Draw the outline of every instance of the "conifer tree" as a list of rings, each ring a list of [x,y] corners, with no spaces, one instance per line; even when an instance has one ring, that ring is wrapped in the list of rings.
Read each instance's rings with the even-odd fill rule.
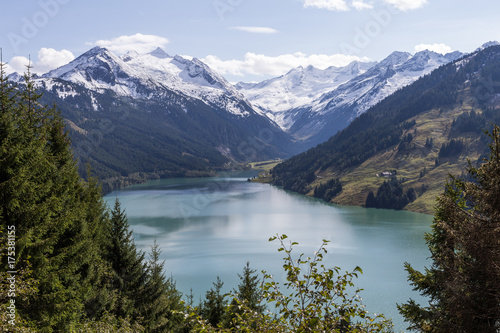
[[[222,293],[223,282],[218,275],[216,281],[217,282],[213,282],[213,288],[206,292],[205,299],[201,307],[201,316],[210,323],[213,327],[217,327],[222,320],[224,315],[227,304],[226,295]]]
[[[114,271],[107,257],[110,231],[109,230],[110,220],[108,210],[101,197],[101,189],[96,178],[92,177],[89,168],[88,172],[88,181],[83,183],[84,185],[82,196],[82,200],[86,203],[84,219],[87,221],[88,234],[87,253],[92,256],[93,265],[85,265],[86,272],[85,276],[84,285],[87,286],[83,291],[83,298],[85,309],[85,316],[90,320],[100,320],[104,314],[106,317],[108,313],[112,313],[116,303],[116,291],[113,287],[113,283]]]
[[[242,275],[238,274],[238,276],[240,279],[240,284],[238,285],[237,296],[240,300],[245,302],[250,309],[259,313],[263,312],[265,307],[260,304],[262,300],[261,282],[256,274],[256,270],[250,268],[250,264],[251,263],[247,262]]]
[[[410,328],[420,332],[472,332],[497,333],[500,326],[500,168],[500,128],[496,126],[490,135],[492,139],[489,156],[480,167],[468,166],[468,180],[452,177],[446,187],[446,191],[439,197],[434,221],[431,233],[426,235],[433,262],[431,267],[421,273],[405,263],[411,283],[421,294],[430,298],[428,307],[422,307],[412,300],[405,304],[398,306],[405,319],[411,324]]]
[[[136,300],[140,300],[144,291],[144,286],[146,282],[146,267],[144,263],[144,253],[138,251],[134,242],[127,218],[124,212],[121,208],[120,202],[116,199],[114,207],[111,213],[109,236],[109,247],[107,257],[114,271],[115,275],[113,282],[113,286],[117,290],[118,298],[115,307],[115,311],[118,316],[124,318],[128,316],[138,317],[135,304]]]
[[[42,105],[38,102],[40,98],[28,68],[24,83],[15,87],[5,77],[4,66],[0,58],[0,233],[9,226],[16,226],[16,268],[19,272],[20,303],[15,305],[21,330],[30,328],[42,332],[82,332],[93,326],[108,330],[119,326],[122,332],[137,331],[158,332],[172,331],[181,325],[183,316],[174,314],[182,309],[181,296],[172,280],[165,278],[158,244],[154,244],[149,263],[144,263],[144,254],[137,250],[125,215],[117,201],[111,215],[101,196],[101,189],[96,179],[89,175],[88,181],[81,180],[71,149],[64,121],[56,108]],[[0,301],[5,301],[3,273]],[[5,256],[1,255],[1,266],[5,269]]]
[[[57,110],[40,105],[28,66],[24,84],[12,89],[5,77],[2,64],[0,79],[0,128],[0,207],[1,225],[16,227],[16,261],[21,264],[29,258],[33,272],[38,282],[38,291],[17,306],[18,313],[37,325],[39,331],[68,331],[85,313],[85,306],[90,290],[96,290],[90,283],[99,280],[100,258],[95,240],[103,225],[99,223],[104,209],[98,190],[81,181],[70,148],[69,141],[63,129],[64,123]],[[90,207],[97,209],[96,218],[89,219]]]
[[[164,262],[160,260],[161,250],[156,240],[151,247],[150,258],[148,262],[148,275],[142,302],[140,307],[143,318],[143,324],[147,332],[167,332],[182,331],[183,321],[183,316],[180,312],[184,309],[181,300],[181,293],[177,291],[174,281],[170,278],[167,279],[164,274]]]
[[[262,289],[262,283],[256,274],[256,270],[250,268],[250,263],[247,262],[242,274],[237,274],[241,281],[238,285],[238,289],[233,290],[234,297],[230,304],[227,308],[223,320],[223,326],[227,328],[232,328],[238,314],[240,315],[244,312],[240,309],[240,305],[245,305],[245,311],[249,310],[261,315],[265,309],[265,305],[261,304],[263,300]]]

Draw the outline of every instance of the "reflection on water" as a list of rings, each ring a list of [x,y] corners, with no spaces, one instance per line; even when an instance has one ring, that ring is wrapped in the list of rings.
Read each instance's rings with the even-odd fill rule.
[[[161,180],[133,186],[110,194],[104,198],[111,204],[117,196],[125,209],[139,248],[148,251],[155,238],[162,247],[166,274],[173,276],[180,291],[188,294],[191,288],[197,297],[202,297],[219,275],[225,283],[225,291],[229,292],[239,284],[237,274],[242,272],[246,262],[250,261],[251,267],[259,271],[264,269],[279,278],[285,279],[282,270],[282,254],[277,252],[278,244],[268,242],[268,238],[278,233],[285,234],[301,245],[293,252],[311,254],[320,246],[323,238],[331,241],[325,261],[330,266],[340,266],[344,270],[350,270],[359,265],[364,273],[357,282],[357,286],[365,289],[361,294],[370,311],[385,314],[393,319],[398,330],[406,327],[398,313],[395,304],[404,302],[410,298],[419,299],[407,282],[403,264],[407,261],[420,270],[426,263],[428,251],[423,239],[424,233],[430,231],[431,216],[412,213],[331,205],[315,199],[284,191],[272,186],[246,182],[247,174],[233,176],[227,175],[218,178]]]

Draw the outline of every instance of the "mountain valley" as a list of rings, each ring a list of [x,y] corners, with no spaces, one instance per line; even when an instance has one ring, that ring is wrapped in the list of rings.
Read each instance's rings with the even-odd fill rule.
[[[481,162],[487,148],[488,139],[482,129],[491,129],[491,123],[500,123],[500,70],[500,46],[492,46],[445,65],[385,99],[354,120],[350,125],[324,143],[306,152],[296,156],[273,168],[269,177],[259,181],[267,181],[293,191],[314,196],[339,204],[384,208],[404,209],[431,214],[436,196],[442,193],[445,180],[449,174],[460,176],[468,166],[468,160],[474,165]]]
[[[317,145],[316,150],[323,151],[325,146],[345,144],[334,138],[358,134],[369,140],[369,135],[378,136],[386,130],[375,121],[360,128],[364,112],[370,109],[383,110],[396,105],[386,100],[396,99],[402,88],[420,84],[437,68],[433,75],[463,55],[459,51],[443,55],[427,50],[416,53],[394,52],[380,62],[354,62],[345,67],[316,68],[312,66],[295,68],[283,76],[257,83],[240,83],[233,85],[198,59],[168,54],[160,48],[144,55],[131,51],[120,57],[104,48],[95,47],[66,65],[35,78],[34,82],[43,94],[42,102],[58,105],[68,126],[81,175],[86,175],[89,165],[93,174],[102,180],[105,193],[128,184],[158,178],[214,175],[218,170],[238,169],[250,162],[289,158]],[[449,120],[474,110],[482,114],[469,90],[460,93],[461,105],[444,107],[437,103],[425,113],[404,119],[417,124],[412,126],[399,123],[399,129],[383,147],[370,148],[378,153],[365,155],[355,163],[349,164],[349,176],[344,168],[334,171],[334,161],[321,166],[319,161],[336,157],[330,150],[315,162],[316,170],[308,169],[309,162],[303,160],[303,156],[315,155],[313,150],[297,156],[274,169],[273,183],[298,192],[313,194],[315,188],[326,180],[339,177],[344,189],[333,201],[344,204],[364,205],[368,191],[374,191],[386,179],[374,176],[390,169],[399,170],[398,176],[417,180],[406,183],[406,187],[417,188],[418,199],[406,209],[428,212],[429,203],[441,187],[441,181],[449,171],[463,170],[467,164],[459,163],[452,167],[432,167],[441,146],[451,138]],[[398,104],[416,103],[428,89],[414,91],[405,94]],[[308,170],[307,174],[287,172],[287,181],[278,172],[299,160],[299,169]],[[412,134],[404,153],[398,148],[387,149],[401,143],[402,137]],[[477,158],[479,145],[469,141],[471,157]],[[9,79],[22,83],[23,77],[13,73]],[[428,138],[435,140],[432,147],[424,146]],[[365,148],[349,150],[357,156]],[[425,169],[427,177],[415,177]],[[352,122],[356,132],[346,127]]]
[[[105,193],[129,183],[140,182],[149,178],[214,175],[217,170],[240,168],[242,163],[273,158],[285,158],[299,152],[291,137],[270,120],[254,111],[251,105],[223,78],[196,59],[189,60],[179,56],[171,57],[159,49],[148,54],[140,55],[131,52],[120,58],[104,48],[95,47],[68,64],[34,79],[35,84],[43,94],[42,101],[50,105],[55,104],[61,111],[70,131],[73,145],[82,175],[86,174],[87,165],[91,166],[93,174],[103,180]],[[14,73],[9,79],[22,83],[24,78]]]

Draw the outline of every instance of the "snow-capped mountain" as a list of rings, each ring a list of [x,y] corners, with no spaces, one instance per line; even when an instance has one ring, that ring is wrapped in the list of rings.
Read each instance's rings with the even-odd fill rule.
[[[366,72],[334,90],[322,96],[313,107],[313,111],[318,112],[330,112],[342,106],[357,103],[356,112],[353,116],[354,118],[363,112],[368,108],[383,99],[397,90],[413,82],[422,76],[429,73],[433,70],[442,65],[459,58],[462,54],[458,52],[443,55],[430,51],[427,50],[416,53],[413,57],[410,53],[402,52],[395,52]]]
[[[412,55],[406,52],[394,52],[379,63],[369,63],[355,62],[343,68],[329,68],[325,70],[321,70],[310,67],[305,69],[300,67],[291,71],[282,77],[251,85],[241,83],[236,86],[242,94],[264,114],[275,121],[280,127],[297,138],[308,139],[311,145],[315,145],[326,140],[347,125],[355,118],[372,106],[402,87],[410,84],[440,66],[456,59],[462,55],[459,51],[443,55],[431,51],[425,50]]]
[[[340,85],[363,73],[377,63],[360,62],[356,61],[345,67],[330,67],[323,70],[316,68],[311,65],[305,68],[301,66],[291,70],[285,75],[258,83],[252,84],[239,82],[236,86],[252,103],[256,107],[263,113],[278,123],[284,130],[288,130],[293,124],[293,119],[287,116],[288,111],[306,105],[310,104],[324,94],[336,88]]]
[[[69,63],[34,79],[35,84],[43,93],[42,102],[50,105],[56,103],[68,125],[75,153],[84,175],[87,162],[101,180],[138,173],[175,176],[209,174],[216,170],[229,168],[236,163],[287,157],[299,152],[290,135],[281,130],[274,122],[257,112],[244,96],[222,77],[198,59],[179,56],[171,56],[159,48],[145,55],[131,51],[121,57],[104,48],[96,47],[83,54]],[[19,75],[12,74],[9,78],[20,82]]]
[[[111,90],[120,96],[158,100],[164,98],[166,91],[179,93],[192,98],[199,99],[210,105],[221,107],[234,115],[247,116],[253,111],[244,101],[244,97],[220,75],[196,58],[188,59],[178,55],[172,57],[159,48],[150,53],[141,55],[134,51],[130,51],[120,58],[105,48],[95,47],[68,64],[43,75],[44,79],[57,78],[81,85],[90,90],[95,91]]]
[[[483,50],[492,46],[496,46],[500,45],[500,43],[497,41],[491,41],[484,43],[482,46],[475,50],[477,51],[475,52]]]

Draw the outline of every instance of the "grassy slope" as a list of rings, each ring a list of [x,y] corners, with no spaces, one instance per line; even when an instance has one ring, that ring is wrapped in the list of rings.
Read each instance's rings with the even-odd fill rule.
[[[405,187],[413,187],[419,196],[417,200],[406,206],[407,210],[424,213],[432,214],[436,197],[442,193],[444,185],[449,174],[460,175],[467,166],[467,158],[475,162],[479,157],[478,151],[482,151],[479,139],[476,135],[461,137],[466,141],[467,150],[456,160],[442,160],[437,167],[435,163],[441,145],[450,140],[450,131],[452,120],[462,113],[470,111],[471,107],[465,103],[461,107],[446,111],[432,110],[415,117],[416,125],[404,134],[410,133],[414,136],[411,149],[405,154],[398,152],[397,145],[369,159],[359,166],[346,173],[336,174],[328,170],[318,175],[318,180],[312,184],[315,186],[332,178],[340,178],[343,186],[343,192],[333,200],[334,203],[360,206],[364,204],[369,191],[375,192],[385,179],[376,175],[384,171],[397,170],[397,176],[406,178]],[[424,146],[427,138],[433,138],[434,144],[431,149]],[[420,172],[427,168],[427,173],[420,179]]]
[[[267,161],[255,162],[249,163],[251,168],[257,170],[261,171],[257,177],[252,180],[252,181],[262,183],[270,183],[271,179],[269,175],[270,170],[283,161],[281,160],[271,160]]]
[[[469,55],[455,63],[443,66],[383,100],[353,122],[344,130],[326,142],[277,166],[267,178],[259,181],[267,181],[297,192],[311,194],[317,186],[333,178],[340,178],[343,190],[332,202],[347,205],[364,205],[369,191],[376,192],[385,179],[376,176],[380,172],[396,170],[398,179],[404,178],[403,187],[415,189],[418,198],[404,209],[425,213],[433,213],[436,197],[442,193],[449,174],[461,175],[468,166],[469,159],[474,165],[486,150],[485,144],[488,140],[478,131],[482,127],[489,127],[488,122],[500,123],[500,88],[496,83],[500,82],[500,46],[494,46]],[[449,159],[442,158],[437,166],[435,162],[443,143],[449,143],[451,139],[458,139],[466,145],[459,156]],[[475,115],[460,118],[454,130],[461,137],[454,137],[451,132],[454,120],[463,113],[474,109]],[[426,138],[433,139],[432,149],[425,146]],[[474,116],[483,112],[478,108],[485,108],[486,116]],[[455,147],[447,151],[453,155]],[[413,139],[408,145],[409,133]],[[427,173],[420,176],[425,167]]]
[[[270,161],[253,162],[249,163],[252,169],[266,171],[264,172],[268,172],[277,165],[283,161],[281,160],[268,160]]]

